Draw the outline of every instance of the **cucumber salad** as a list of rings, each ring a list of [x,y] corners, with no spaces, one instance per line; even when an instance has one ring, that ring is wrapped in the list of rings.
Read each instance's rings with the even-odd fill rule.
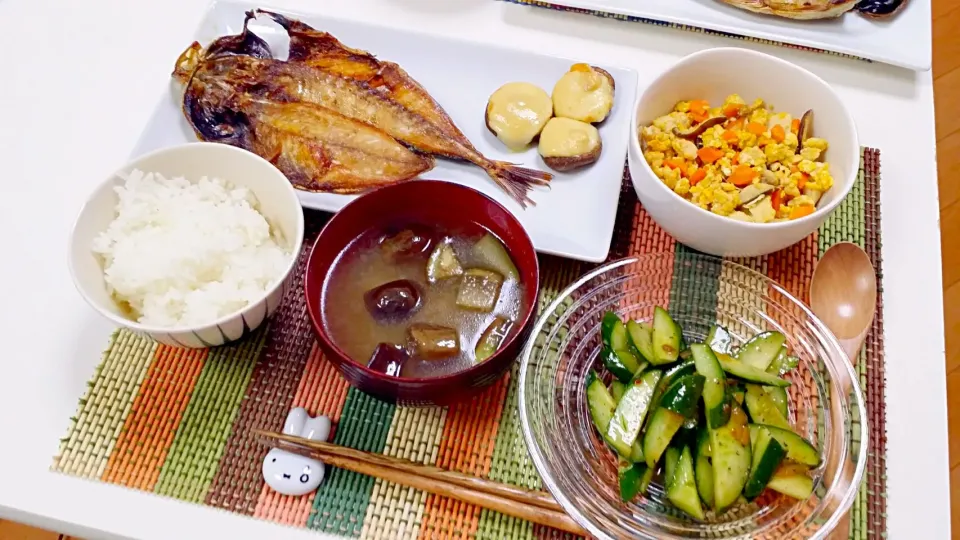
[[[680,327],[665,310],[656,306],[652,322],[622,321],[614,312],[606,312],[601,323],[602,360],[613,379],[608,388],[598,373],[591,371],[586,380],[586,396],[592,420],[601,437],[619,456],[619,487],[622,500],[628,502],[645,492],[659,469],[669,502],[694,519],[705,520],[705,507],[719,515],[741,500],[752,501],[767,489],[798,499],[807,499],[815,486],[810,471],[820,465],[821,455],[813,445],[791,429],[787,388],[791,383],[781,377],[798,366],[798,359],[790,355],[781,332],[762,332],[734,351],[732,336],[724,327],[711,327],[705,343],[686,344]]]

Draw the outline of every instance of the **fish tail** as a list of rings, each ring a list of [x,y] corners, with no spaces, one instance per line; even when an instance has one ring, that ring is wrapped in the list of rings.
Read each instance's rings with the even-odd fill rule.
[[[547,186],[553,177],[551,173],[523,167],[508,162],[498,161],[489,161],[484,167],[491,178],[525,209],[529,205],[535,206],[535,202],[529,197],[529,191],[535,186]]]

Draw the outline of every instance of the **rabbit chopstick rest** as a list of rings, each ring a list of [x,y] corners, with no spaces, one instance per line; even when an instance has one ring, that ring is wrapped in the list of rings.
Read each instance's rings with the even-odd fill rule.
[[[265,481],[273,490],[285,495],[299,496],[315,491],[323,481],[325,474],[325,465],[320,461],[274,447],[266,455],[263,462],[262,471]],[[305,409],[298,407],[291,410],[286,419],[282,433],[316,441],[327,442],[331,429],[331,421],[325,416],[310,417]]]

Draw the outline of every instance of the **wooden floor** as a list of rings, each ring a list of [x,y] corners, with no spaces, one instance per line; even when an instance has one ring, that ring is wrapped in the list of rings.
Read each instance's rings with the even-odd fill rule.
[[[933,64],[936,112],[941,231],[960,232],[960,0],[932,0],[933,24]],[[949,420],[952,527],[955,538],[960,538],[960,235],[954,234],[952,239],[942,238],[944,308],[946,348],[946,362]],[[69,540],[69,537],[7,521],[0,520],[0,540]]]
[[[955,235],[960,229],[960,0],[932,0],[933,18],[933,63],[936,110],[941,232],[952,231],[951,239],[942,234],[943,278],[947,384],[949,424],[952,532],[955,538],[960,537],[960,236]]]

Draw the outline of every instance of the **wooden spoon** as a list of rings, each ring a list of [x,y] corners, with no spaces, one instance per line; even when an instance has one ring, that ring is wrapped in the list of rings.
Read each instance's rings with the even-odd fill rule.
[[[876,272],[867,254],[857,245],[850,243],[839,243],[828,249],[815,268],[810,287],[810,301],[812,310],[837,338],[851,365],[855,368],[863,342],[872,325],[877,303],[877,287]],[[850,532],[850,512],[843,516],[830,536],[830,540],[847,540]],[[848,396],[852,388],[852,382],[843,381],[842,394],[832,393],[831,406],[834,411],[840,411],[840,395]],[[833,478],[835,471],[827,471],[827,478]]]

